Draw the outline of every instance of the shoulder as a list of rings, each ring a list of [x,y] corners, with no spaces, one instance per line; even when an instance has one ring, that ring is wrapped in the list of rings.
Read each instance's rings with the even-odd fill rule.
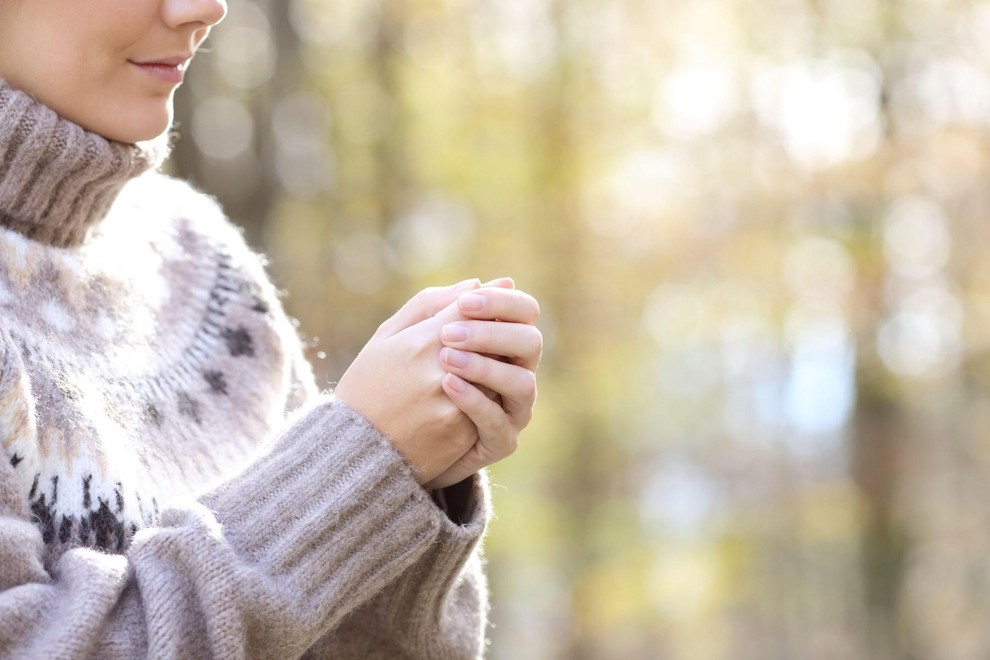
[[[247,244],[241,228],[231,222],[216,199],[185,181],[153,171],[131,182],[118,200],[121,212],[118,225],[110,232],[146,231],[144,239],[166,270],[181,274],[170,278],[174,282],[194,282],[186,298],[195,299],[198,293],[208,292],[206,303],[209,309],[222,306],[228,326],[235,329],[233,337],[261,324],[268,327],[279,350],[272,350],[286,362],[287,385],[291,386],[288,407],[292,408],[314,395],[316,390],[310,366],[304,356],[296,322],[287,316],[282,304],[282,295],[266,273],[266,259]],[[143,229],[133,229],[135,212],[140,215]]]
[[[212,196],[197,189],[189,182],[157,172],[151,172],[132,181],[124,188],[116,205],[117,217],[127,216],[126,222],[133,227],[133,216],[141,216],[141,225],[153,234],[192,232],[205,239],[238,251],[249,251],[240,229],[229,220],[218,201]]]
[[[249,282],[256,293],[263,289],[266,299],[275,296],[275,290],[265,271],[265,259],[247,244],[242,229],[232,222],[214,197],[197,189],[186,181],[152,171],[130,182],[118,199],[111,217],[107,219],[105,230],[111,244],[120,244],[121,237],[128,236],[133,240],[124,240],[134,245],[150,245],[152,252],[166,262],[184,262],[188,267],[236,272]]]
[[[290,379],[293,392],[289,407],[297,407],[291,401],[296,399],[300,402],[315,394],[311,365],[305,360],[296,322],[287,316],[282,305],[282,294],[270,279],[266,270],[267,259],[248,245],[241,229],[228,218],[217,200],[185,181],[158,173],[150,173],[132,183],[122,202],[140,206],[145,215],[154,219],[148,225],[152,233],[151,242],[167,261],[178,258],[201,270],[215,273],[214,287],[218,287],[226,308],[233,314],[243,313],[249,317],[261,312],[278,335],[291,369]],[[239,320],[250,326],[246,318]],[[242,304],[227,304],[235,300]]]

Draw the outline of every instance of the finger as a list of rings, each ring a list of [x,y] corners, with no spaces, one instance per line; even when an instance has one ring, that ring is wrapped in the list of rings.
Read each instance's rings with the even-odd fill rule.
[[[504,410],[498,405],[486,397],[474,386],[454,374],[446,373],[441,381],[443,389],[455,404],[476,426],[479,436],[479,440],[473,449],[484,462],[478,469],[502,459],[515,451],[517,443],[517,433]]]
[[[538,366],[542,352],[543,338],[539,329],[530,325],[489,321],[457,321],[443,325],[440,338],[445,345],[465,351],[508,358],[512,363],[533,371]]]
[[[464,293],[458,298],[458,309],[465,317],[488,320],[499,320],[534,325],[538,320],[540,313],[539,304],[533,296],[519,290],[495,287],[487,287]]]
[[[432,480],[423,484],[423,488],[430,490],[436,490],[446,488],[454,485],[460,482],[474,474],[474,472],[469,472],[459,463],[456,464],[443,473]]]
[[[489,281],[480,285],[483,287],[496,287],[510,289],[515,289],[515,283],[513,279],[509,277],[501,277]]]
[[[483,385],[476,383],[472,383],[490,399],[490,400],[495,401],[501,405],[501,399],[499,393]]]
[[[433,490],[445,488],[456,484],[473,475],[485,466],[474,468],[476,462],[474,453],[471,451],[470,456],[466,454],[443,473],[439,475],[429,482],[423,484],[423,487],[429,490]]]
[[[422,290],[407,302],[391,317],[379,326],[376,336],[390,337],[411,326],[433,316],[456,301],[457,297],[467,291],[480,287],[480,280],[474,278],[446,287],[433,287]]]
[[[461,311],[457,299],[451,299],[448,304],[441,309],[437,310],[429,317],[420,318],[417,322],[429,319],[431,323],[440,325],[458,320],[464,320],[465,316]],[[501,290],[506,291],[512,291],[511,287],[514,287],[514,283],[511,278],[499,278],[483,285],[476,284],[473,288],[476,289],[481,286],[491,286],[494,282],[495,288],[490,288],[490,290],[495,291]],[[508,288],[498,288],[500,287],[510,287]]]
[[[456,298],[445,307],[434,315],[428,322],[431,331],[438,331],[443,325],[457,321],[462,321],[466,319],[461,312],[458,305]]]
[[[498,393],[501,397],[502,407],[508,415],[517,431],[521,431],[532,420],[532,412],[537,394],[536,378],[532,371],[475,354],[446,347],[441,350],[441,361],[446,371],[478,387],[484,387]]]
[[[512,454],[517,447],[518,435],[512,428],[504,411],[469,383],[452,374],[445,374],[441,385],[451,399],[477,426],[480,440],[446,471],[424,486],[431,488],[443,488],[460,482],[485,467]]]

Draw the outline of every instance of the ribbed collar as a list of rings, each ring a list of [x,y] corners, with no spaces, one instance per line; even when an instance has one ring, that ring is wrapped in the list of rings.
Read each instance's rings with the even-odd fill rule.
[[[147,142],[131,145],[110,141],[63,118],[28,95],[11,87],[0,78],[0,225],[14,230],[33,240],[61,247],[77,246],[84,241],[90,229],[106,216],[114,200],[128,181],[161,164],[168,152],[166,136]]]

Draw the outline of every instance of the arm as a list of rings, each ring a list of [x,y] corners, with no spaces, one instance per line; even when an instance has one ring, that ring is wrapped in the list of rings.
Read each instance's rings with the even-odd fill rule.
[[[43,545],[37,527],[29,520],[13,469],[4,462],[0,470],[0,657],[293,657],[301,654],[326,632],[414,564],[439,541],[451,534],[477,541],[481,529],[462,529],[446,517],[417,483],[397,451],[363,419],[336,401],[326,400],[311,409],[281,436],[268,456],[199,501],[164,511],[161,526],[138,533],[127,555],[108,555],[82,548],[66,552],[50,576],[42,566]]]
[[[463,660],[483,657],[487,612],[488,594],[477,537],[483,530],[489,512],[487,478],[481,473],[459,485],[445,489],[446,495],[456,502],[472,508],[461,511],[452,506],[450,513],[452,520],[463,525],[446,528],[426,552],[399,577],[369,602],[351,614],[313,648],[310,658],[360,658],[364,660],[420,659],[425,660]]]
[[[265,456],[199,500],[172,506],[163,512],[159,526],[139,532],[125,555],[109,555],[85,549],[68,550],[49,573],[43,566],[44,547],[38,527],[32,522],[19,481],[6,461],[0,464],[0,657],[293,657],[299,655],[413,567],[432,549],[460,547],[465,561],[481,535],[486,508],[476,507],[471,524],[459,525],[437,507],[406,460],[429,449],[428,444],[405,452],[337,399],[317,399],[281,433]],[[448,408],[424,406],[405,415],[407,426],[458,429],[460,412],[448,401]],[[0,416],[24,415],[29,399],[2,394]],[[0,358],[0,377],[18,373],[16,349]],[[419,386],[442,400],[439,377]],[[454,582],[460,559],[441,580]]]
[[[484,288],[473,293],[485,299],[482,307],[457,305],[462,316],[452,322],[468,329],[468,336],[455,340],[443,339],[447,347],[440,352],[441,365],[448,372],[443,381],[444,389],[477,426],[476,442],[450,467],[427,485],[444,488],[438,492],[451,520],[467,530],[483,523],[483,511],[488,511],[486,475],[478,470],[513,451],[519,431],[529,423],[535,396],[535,371],[542,348],[542,336],[534,326],[540,310],[535,300],[523,293],[503,288]],[[402,658],[440,660],[482,657],[486,617],[487,589],[477,547],[470,555],[456,537],[443,535],[404,574],[360,610],[353,613],[314,649],[314,657]],[[447,360],[453,350],[468,358],[457,366]],[[465,386],[457,391],[450,389],[450,379],[456,375]],[[437,315],[450,322],[450,313]]]

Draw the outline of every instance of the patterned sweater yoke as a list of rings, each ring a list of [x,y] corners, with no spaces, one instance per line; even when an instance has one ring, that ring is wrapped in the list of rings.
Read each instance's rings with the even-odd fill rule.
[[[162,139],[138,145],[115,144],[80,128],[0,80],[0,439],[6,459],[0,465],[0,657],[476,657],[483,648],[486,592],[476,549],[489,515],[484,474],[446,491],[442,510],[418,484],[392,444],[342,403],[318,392],[294,328],[256,256],[213,200],[155,171],[168,151]]]

